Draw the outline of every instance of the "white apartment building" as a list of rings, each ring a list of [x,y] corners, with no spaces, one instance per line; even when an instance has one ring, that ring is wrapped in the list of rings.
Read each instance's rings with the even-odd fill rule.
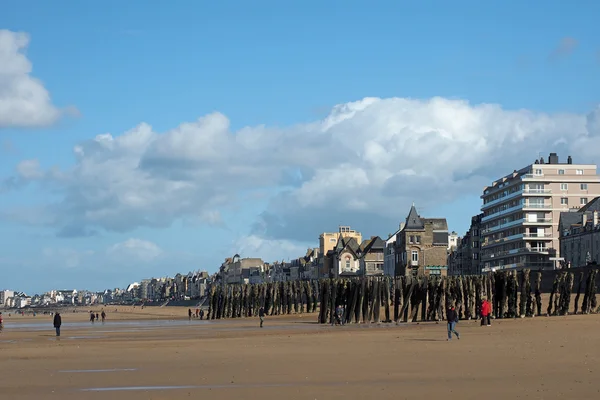
[[[560,213],[579,209],[600,194],[600,178],[597,174],[597,165],[573,164],[570,155],[565,163],[560,163],[556,153],[551,153],[547,163],[542,158],[523,168],[493,182],[491,186],[484,188],[482,199],[481,263],[483,272],[496,269],[553,268],[553,263],[550,258],[560,256],[558,228]]]

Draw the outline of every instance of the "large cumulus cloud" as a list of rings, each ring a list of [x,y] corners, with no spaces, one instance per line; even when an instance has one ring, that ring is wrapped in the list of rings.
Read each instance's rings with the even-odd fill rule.
[[[10,182],[39,182],[58,197],[58,201],[42,206],[46,217],[39,219],[67,236],[92,234],[99,231],[130,231],[140,226],[165,227],[180,218],[193,218],[197,221],[207,220],[206,216],[238,212],[258,194],[272,193],[268,207],[257,219],[252,231],[253,244],[266,247],[264,240],[274,240],[274,246],[284,247],[279,240],[316,242],[319,233],[345,223],[388,231],[404,214],[412,201],[426,207],[458,199],[467,194],[476,195],[491,180],[533,161],[540,152],[558,151],[563,155],[572,151],[576,162],[591,161],[593,154],[592,144],[598,140],[599,107],[588,115],[568,114],[547,114],[524,110],[506,110],[495,104],[471,105],[467,101],[436,98],[424,100],[400,98],[366,98],[359,101],[334,106],[326,118],[309,123],[286,127],[254,126],[232,131],[227,117],[219,113],[213,113],[160,134],[145,122],[120,135],[101,134],[74,147],[74,165],[68,169],[41,169],[33,159],[21,164],[17,176],[9,177]]]
[[[7,30],[0,30],[0,128],[17,127],[33,127],[46,126],[55,122],[63,112],[53,105],[49,94],[41,81],[32,76],[32,65],[25,53],[30,40],[29,35],[22,32],[14,32]],[[72,109],[69,111],[76,112],[76,110]]]

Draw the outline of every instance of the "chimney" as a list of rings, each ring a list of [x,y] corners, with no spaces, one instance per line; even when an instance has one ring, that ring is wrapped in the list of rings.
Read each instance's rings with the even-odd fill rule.
[[[557,164],[559,163],[559,159],[557,153],[550,153],[548,163],[551,164]]]
[[[540,164],[544,164],[544,158],[542,157],[540,157]]]
[[[569,154],[567,161],[567,164],[572,164],[572,158]]]

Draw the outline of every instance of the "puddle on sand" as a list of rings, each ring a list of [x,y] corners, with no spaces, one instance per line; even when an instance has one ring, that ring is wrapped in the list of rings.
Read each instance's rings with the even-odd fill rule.
[[[60,373],[93,373],[114,372],[122,372],[135,371],[138,369],[134,368],[125,368],[121,369],[102,369],[80,370],[65,370],[57,371]]]
[[[89,392],[98,392],[121,391],[150,391],[154,390],[157,391],[172,390],[195,389],[216,389],[239,388],[263,388],[286,387],[290,387],[299,386],[299,384],[222,384],[220,385],[192,385],[170,386],[143,386],[121,387],[90,388],[80,389],[80,391]]]
[[[98,339],[105,338],[102,336],[70,336],[72,337],[68,337],[68,339]]]

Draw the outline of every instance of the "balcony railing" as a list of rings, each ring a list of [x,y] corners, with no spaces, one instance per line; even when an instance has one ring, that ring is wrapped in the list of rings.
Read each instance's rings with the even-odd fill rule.
[[[535,252],[536,253],[548,253],[550,248],[546,247],[526,247],[528,246],[514,249],[500,251],[489,254],[481,255],[482,259],[492,259],[523,253]]]
[[[543,209],[550,209],[553,207],[549,204],[543,204],[529,203],[531,204],[526,204],[522,207],[524,208]]]
[[[542,239],[547,238],[552,238],[554,234],[550,233],[539,234],[537,233],[524,233],[523,236],[524,238],[529,239],[534,239],[538,238]]]
[[[521,218],[504,224],[500,224],[483,230],[482,232],[483,234],[487,234],[498,230],[503,229],[521,224],[525,221]]]
[[[553,190],[549,189],[526,189],[522,191],[525,194],[530,194],[528,195],[535,194],[551,194]]]
[[[522,176],[522,179],[539,179],[544,177],[544,175],[542,174],[526,174]]]
[[[504,196],[488,202],[482,205],[481,210],[489,209],[489,208],[493,206],[501,203],[508,200],[516,197],[522,194],[523,190],[522,189],[508,194]]]
[[[497,212],[483,217],[481,222],[485,222],[493,219],[503,215],[509,214],[516,211],[523,209],[523,204],[519,204],[519,205],[514,206]]]
[[[543,224],[552,223],[552,219],[550,218],[538,218],[538,219],[534,221],[532,220],[525,220],[524,223],[527,224]]]
[[[520,233],[521,234],[516,234],[508,236],[501,238],[486,241],[488,242],[482,242],[482,247],[487,247],[498,244],[515,240],[522,239],[524,234]]]

